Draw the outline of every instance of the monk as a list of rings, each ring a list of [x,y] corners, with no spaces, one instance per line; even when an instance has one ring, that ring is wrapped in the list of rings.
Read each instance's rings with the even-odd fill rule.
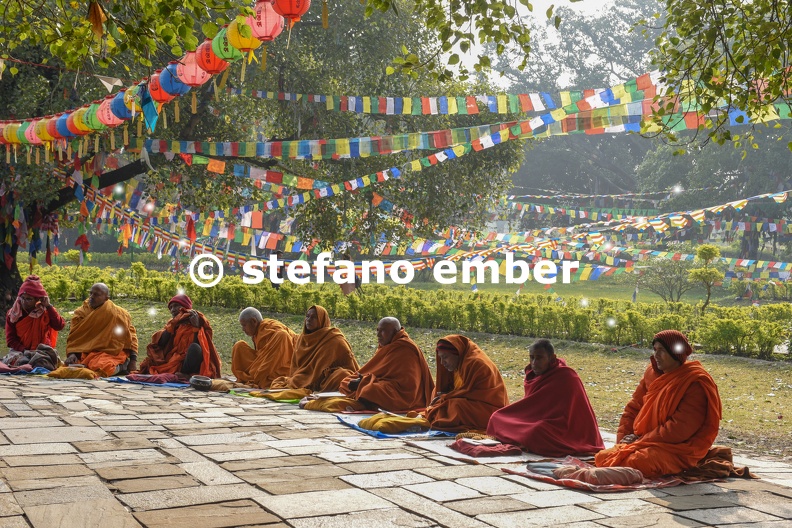
[[[192,300],[187,295],[179,294],[170,299],[167,306],[173,318],[162,329],[154,334],[147,348],[147,357],[140,366],[140,373],[145,374],[175,374],[181,377],[188,377],[194,374],[215,378],[219,378],[221,374],[221,360],[213,342],[213,331],[207,318],[200,312],[193,310]]]
[[[137,370],[137,352],[138,344],[136,332],[129,313],[109,300],[109,289],[104,283],[96,283],[91,288],[89,298],[74,312],[66,346],[67,358],[65,364],[70,365],[79,363],[87,368],[104,376],[110,376],[127,371],[131,372]]]
[[[314,400],[305,403],[304,409],[333,412],[348,410],[372,410],[383,409],[391,411],[406,411],[426,408],[431,399],[434,383],[426,360],[420,348],[411,340],[397,318],[385,317],[378,322],[377,329],[378,347],[373,357],[356,373],[341,380],[340,391],[347,397],[343,398],[329,398]]]
[[[676,474],[693,468],[703,461],[718,434],[722,410],[718,389],[713,379],[697,361],[687,361],[692,349],[686,337],[676,330],[664,330],[655,335],[653,341],[654,353],[639,385],[625,408],[617,433],[617,446],[596,453],[595,462],[598,467],[623,466],[639,470],[645,478]]]
[[[294,343],[296,335],[291,329],[279,321],[263,318],[259,310],[252,307],[247,307],[240,312],[239,322],[245,335],[252,337],[254,348],[241,340],[234,344],[232,351],[232,371],[239,382],[267,389],[276,378],[288,376],[294,350]]]
[[[538,339],[529,348],[530,363],[525,369],[524,398],[495,412],[490,418],[486,433],[505,444],[517,445],[530,452],[545,456],[558,457],[577,454],[592,454],[604,449],[596,418],[583,385],[577,374],[563,359],[556,356],[554,347],[548,339]]]
[[[449,335],[439,340],[436,347],[437,363],[436,386],[432,401],[424,414],[432,428],[451,432],[468,431],[485,431],[490,417],[495,411],[509,404],[507,391],[499,370],[489,357],[469,338],[459,335]]]
[[[354,374],[360,369],[350,346],[342,332],[337,328],[331,326],[328,312],[322,306],[312,306],[306,314],[302,333],[297,336],[289,374],[273,380],[270,389],[303,389],[303,396],[312,391],[326,392],[338,391],[342,380]]]
[[[29,275],[20,287],[17,298],[6,316],[5,332],[7,345],[10,350],[20,352],[39,349],[40,344],[55,349],[57,341],[58,332],[64,328],[65,322],[63,318],[50,303],[48,295],[38,276]]]

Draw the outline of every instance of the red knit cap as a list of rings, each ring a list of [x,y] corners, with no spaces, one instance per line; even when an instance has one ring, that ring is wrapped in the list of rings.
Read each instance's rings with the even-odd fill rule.
[[[174,303],[178,304],[191,311],[193,305],[191,299],[187,295],[183,294],[179,294],[171,298],[167,305],[169,306]]]
[[[692,348],[684,334],[676,330],[665,330],[657,333],[654,337],[652,344],[656,342],[660,342],[664,348],[681,362],[684,362],[693,352]]]
[[[452,344],[452,343],[446,340],[440,339],[436,346],[436,351],[444,351],[458,356],[460,353]]]
[[[48,295],[41,282],[39,277],[35,275],[29,275],[19,289],[18,295],[27,294],[33,297],[40,298],[47,297]]]

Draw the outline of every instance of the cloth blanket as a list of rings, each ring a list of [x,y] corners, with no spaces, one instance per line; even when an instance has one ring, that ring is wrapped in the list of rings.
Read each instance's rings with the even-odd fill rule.
[[[83,379],[90,380],[99,379],[99,374],[87,368],[64,366],[48,373],[47,376],[49,377],[61,379]]]
[[[189,383],[181,382],[175,374],[161,374],[155,375],[132,374],[125,376],[117,376],[100,378],[105,381],[119,383],[129,383],[150,386],[154,386],[174,388],[184,388],[189,387]]]
[[[430,430],[422,432],[410,433],[385,433],[381,431],[377,431],[363,428],[358,425],[360,421],[371,417],[371,414],[345,414],[341,415],[336,415],[337,419],[343,424],[356,430],[376,438],[439,438],[452,437],[456,434],[447,432],[435,430]]]
[[[514,456],[518,456],[522,454],[522,449],[518,446],[500,443],[493,445],[481,445],[469,442],[464,439],[458,439],[448,447],[452,449],[458,451],[463,454],[476,458],[491,457]]]
[[[41,344],[38,349],[21,351],[11,350],[0,362],[10,367],[19,367],[23,365],[30,365],[31,368],[41,367],[50,371],[56,369],[61,363],[57,353],[53,348],[45,344]]]
[[[0,361],[0,374],[5,375],[39,374],[48,374],[50,371],[47,369],[40,367],[35,367],[35,368],[28,364],[17,367],[11,367]]]

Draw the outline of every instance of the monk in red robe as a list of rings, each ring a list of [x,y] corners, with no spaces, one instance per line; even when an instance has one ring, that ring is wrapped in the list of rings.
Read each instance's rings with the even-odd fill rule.
[[[506,444],[517,445],[530,452],[545,456],[558,457],[577,454],[591,454],[604,449],[596,418],[581,380],[573,369],[569,367],[563,359],[557,358],[552,343],[546,339],[540,339],[533,343],[529,350],[530,364],[525,368],[524,398],[495,412],[491,417],[487,429],[487,434]]]
[[[252,338],[255,348],[250,346],[247,342],[241,340],[234,344],[232,351],[232,371],[239,382],[265,389],[269,388],[273,380],[280,377],[288,376],[293,355],[296,335],[291,329],[279,321],[263,318],[259,310],[249,306],[240,312],[239,321],[244,333]]]
[[[498,368],[480,348],[469,338],[459,335],[450,335],[439,340],[436,347],[437,363],[436,386],[432,401],[424,414],[433,429],[448,431],[485,431],[490,417],[495,411],[509,404],[507,390]]]
[[[380,320],[377,327],[378,348],[373,357],[356,373],[347,377],[341,382],[340,391],[347,397],[341,398],[325,398],[308,401],[302,404],[306,409],[333,412],[348,410],[373,410],[382,409],[395,412],[423,409],[429,404],[434,387],[434,382],[426,360],[420,348],[411,340],[399,321],[393,317],[387,317]]]
[[[313,306],[307,311],[302,334],[297,335],[289,375],[277,378],[270,385],[270,389],[297,389],[304,396],[313,391],[338,391],[342,380],[358,371],[359,367],[348,341],[339,329],[331,326],[329,315],[322,306]]]
[[[89,297],[74,313],[66,346],[67,358],[65,362],[67,365],[80,364],[103,376],[110,376],[124,372],[137,370],[137,352],[138,344],[136,332],[129,313],[109,300],[109,289],[104,283],[96,283],[91,288]]]
[[[23,352],[27,350],[36,350],[42,344],[52,348],[56,347],[58,332],[65,327],[65,320],[50,303],[48,295],[38,276],[29,275],[21,286],[16,300],[6,316],[5,332],[7,345],[11,351]]]
[[[655,335],[653,342],[654,353],[641,381],[624,411],[617,433],[617,446],[596,453],[595,462],[597,467],[610,467],[623,466],[637,469],[647,478],[680,473],[698,466],[707,455],[718,433],[722,413],[720,397],[715,382],[698,361],[686,361],[692,350],[686,336],[675,330],[664,330]]]
[[[170,299],[168,306],[172,318],[163,329],[154,334],[147,348],[147,358],[141,363],[140,370],[141,374],[175,374],[186,377],[196,374],[213,378],[219,378],[221,374],[221,360],[213,342],[213,333],[209,321],[202,313],[192,309],[192,301],[187,295],[179,294]]]

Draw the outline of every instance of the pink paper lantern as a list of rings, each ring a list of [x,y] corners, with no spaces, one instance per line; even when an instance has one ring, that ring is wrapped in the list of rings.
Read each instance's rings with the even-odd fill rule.
[[[195,51],[187,51],[180,61],[176,69],[179,80],[191,87],[197,87],[202,85],[208,81],[211,77],[209,73],[200,67],[197,61],[197,56]]]
[[[273,41],[276,37],[280,35],[284,27],[284,18],[274,10],[272,0],[259,0],[254,8],[255,16],[248,17],[247,24],[251,27],[252,35],[259,40],[265,43]]]

